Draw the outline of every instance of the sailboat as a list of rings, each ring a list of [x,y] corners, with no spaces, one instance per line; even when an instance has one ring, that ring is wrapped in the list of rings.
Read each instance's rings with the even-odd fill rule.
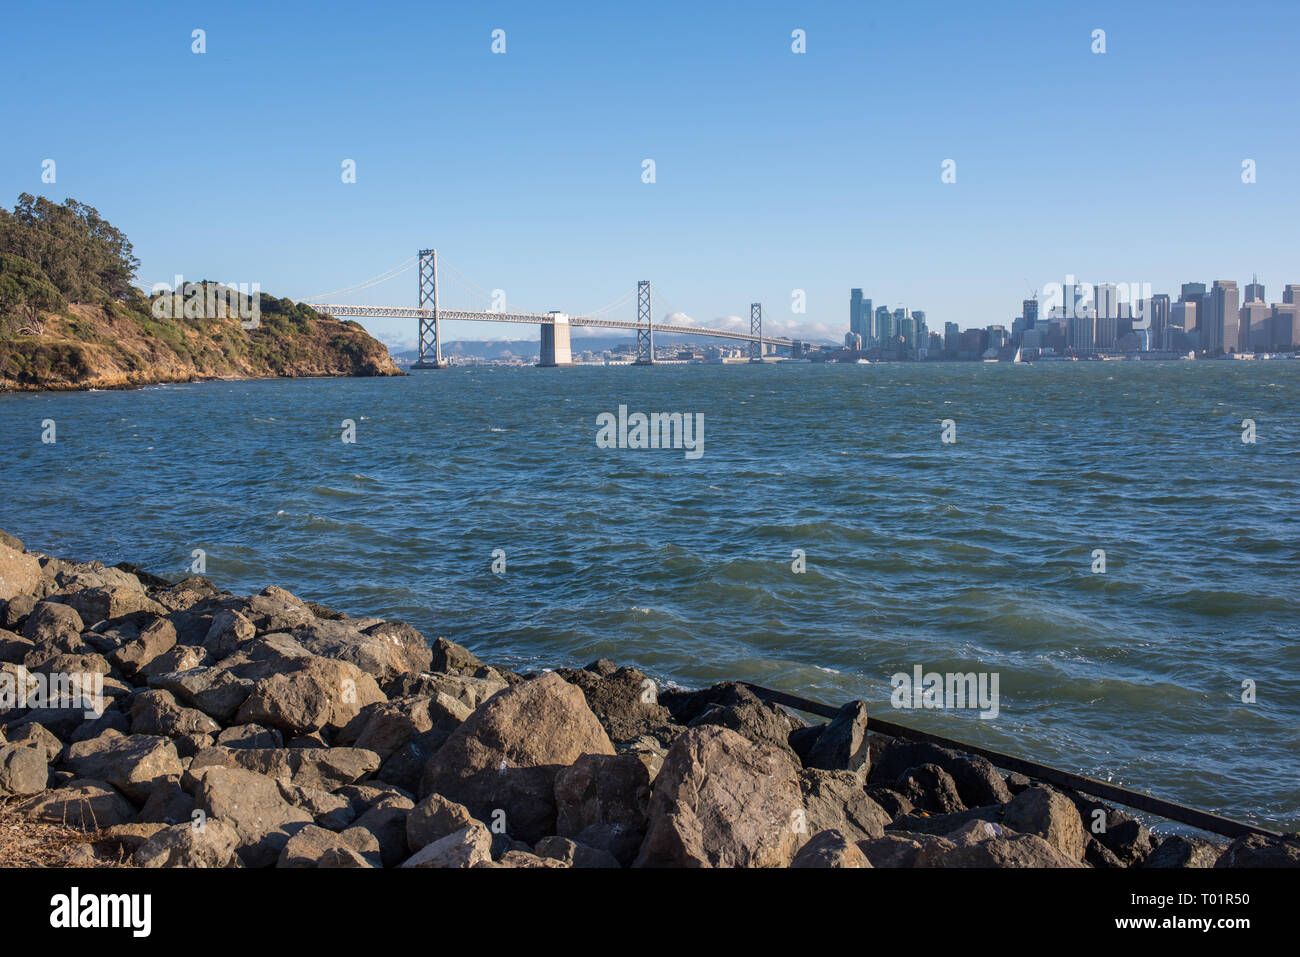
[[[1016,352],[1012,361],[1014,363],[1024,363],[1022,356],[1022,350],[1019,346]]]

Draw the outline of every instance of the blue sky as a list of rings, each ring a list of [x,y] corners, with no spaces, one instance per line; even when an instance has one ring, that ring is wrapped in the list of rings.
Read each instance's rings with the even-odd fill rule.
[[[859,286],[878,304],[925,309],[931,328],[1009,323],[1029,291],[1072,275],[1089,282],[1145,282],[1176,295],[1179,282],[1260,277],[1272,299],[1300,276],[1296,227],[1300,220],[1300,77],[1293,49],[1300,13],[1296,2],[971,3],[244,3],[8,3],[0,40],[0,202],[10,206],[21,191],[88,202],[130,235],[146,282],[185,278],[257,283],[273,294],[308,298],[380,275],[428,246],[483,290],[504,289],[508,308],[591,312],[651,278],[659,319],[671,308],[710,325],[763,300],[768,328],[816,337],[844,334],[850,287]],[[343,301],[414,306],[417,280],[411,270]],[[532,327],[455,324],[446,338],[537,337]],[[366,321],[385,342],[413,341],[409,322]],[[485,308],[446,275],[443,304]],[[791,53],[792,30],[806,30],[807,53]],[[206,54],[191,53],[193,29],[206,30]],[[806,290],[807,313],[791,312],[793,289]],[[1241,182],[1242,160],[1256,161],[1257,183]],[[956,160],[956,183],[940,182],[943,160]],[[493,29],[505,30],[506,54],[491,53]],[[56,183],[41,183],[43,160],[56,160]],[[357,182],[341,182],[343,160],[356,160]],[[1092,53],[1093,30],[1105,29],[1106,53]],[[641,182],[645,158],[655,160],[656,183]]]

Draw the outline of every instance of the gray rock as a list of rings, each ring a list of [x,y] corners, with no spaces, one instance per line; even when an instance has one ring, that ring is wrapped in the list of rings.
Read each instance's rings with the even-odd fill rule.
[[[414,853],[435,842],[472,824],[474,820],[468,809],[434,792],[426,797],[411,810],[406,819],[406,837],[409,850]]]
[[[359,850],[352,841],[342,835],[321,827],[308,825],[291,837],[282,850],[277,863],[278,868],[373,868],[374,864],[371,858]]]
[[[852,771],[830,771],[812,768],[800,772],[800,782],[806,814],[806,830],[811,836],[826,830],[835,830],[852,842],[880,837],[891,822],[889,815],[865,791],[857,774]]]
[[[87,777],[108,782],[131,800],[142,804],[148,797],[154,781],[167,775],[180,775],[183,769],[174,744],[166,738],[148,735],[133,735],[125,736],[109,733],[97,738],[70,744],[64,758],[65,767],[79,777]]]
[[[42,823],[63,825],[86,831],[91,831],[127,823],[135,814],[135,808],[106,782],[87,779],[76,779],[61,787],[46,791],[19,803],[14,808],[23,816]]]
[[[556,832],[555,778],[561,768],[574,764],[583,754],[613,754],[613,746],[579,690],[552,672],[502,691],[479,708],[451,735],[427,765],[421,784],[421,797],[435,792],[466,806],[477,820],[492,821],[496,810],[504,811],[508,833],[519,839],[533,842]]]
[[[188,822],[174,825],[161,830],[139,847],[133,856],[136,866],[147,868],[177,867],[194,868],[221,868],[236,866],[236,850],[241,841],[236,828],[221,819],[209,819],[199,828]]]
[[[1300,841],[1296,837],[1280,840],[1268,838],[1262,835],[1252,834],[1235,838],[1219,857],[1214,866],[1218,868],[1300,868]]]
[[[535,847],[535,853],[540,857],[558,860],[572,868],[585,869],[615,869],[623,867],[610,852],[594,848],[587,847],[567,838],[556,836],[549,836],[541,840]]]
[[[1008,804],[1002,823],[1005,827],[1023,834],[1030,834],[1040,836],[1072,862],[1082,860],[1086,847],[1087,836],[1077,809],[1072,801],[1059,792],[1043,787],[1033,787],[1023,791]]]
[[[673,745],[652,791],[647,834],[635,864],[639,867],[685,866],[694,867],[787,867],[803,840],[804,809],[792,751],[752,742],[730,729],[709,726],[689,729]]]
[[[804,762],[806,767],[837,771],[861,771],[865,776],[869,763],[869,752],[867,734],[868,716],[865,701],[855,700],[843,705],[836,716],[817,737]]]
[[[221,731],[221,726],[213,719],[198,709],[181,707],[170,692],[158,688],[133,695],[130,702],[131,733],[173,737],[214,734]]]
[[[490,852],[492,841],[490,833],[481,823],[475,822],[426,846],[399,866],[403,868],[469,868],[484,862],[491,862]]]
[[[307,812],[291,805],[283,799],[275,780],[255,773],[238,769],[211,767],[195,772],[196,785],[194,791],[196,807],[206,813],[209,824],[214,819],[232,826],[238,837],[236,852],[246,867],[263,867],[273,865],[290,837],[304,825],[313,823],[312,816]]]
[[[1224,846],[1198,838],[1176,835],[1172,835],[1159,843],[1156,847],[1145,859],[1141,866],[1145,868],[1157,869],[1186,868],[1213,868],[1225,850]]]
[[[37,794],[45,789],[48,777],[48,769],[44,753],[41,749],[18,744],[0,745],[0,798],[26,797]]]
[[[50,601],[41,601],[36,604],[26,619],[22,635],[35,643],[66,641],[71,643],[71,647],[64,647],[65,651],[73,651],[79,648],[82,643],[80,635],[85,626],[81,617],[75,609],[67,604]]]
[[[904,771],[892,787],[905,797],[915,807],[932,813],[943,814],[964,810],[965,806],[961,800],[952,777],[937,764],[923,764]]]
[[[136,678],[159,656],[171,650],[177,644],[177,632],[172,622],[167,617],[158,617],[141,630],[138,638],[125,644],[110,655],[109,660],[129,678]]]
[[[645,766],[636,756],[627,754],[615,755],[583,754],[573,765],[558,772],[555,782],[558,835],[575,839],[589,827],[603,824],[618,825],[635,834],[644,834],[650,798],[650,779]]]
[[[808,843],[803,846],[795,856],[790,866],[794,868],[870,868],[872,865],[860,848],[837,829],[828,829],[815,834]]]
[[[0,543],[0,599],[11,600],[20,595],[32,593],[37,587],[41,578],[41,568],[37,559],[9,545]]]

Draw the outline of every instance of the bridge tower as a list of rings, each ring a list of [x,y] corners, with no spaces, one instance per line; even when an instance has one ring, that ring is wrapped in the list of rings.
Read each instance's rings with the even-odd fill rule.
[[[653,322],[651,288],[651,281],[638,281],[637,347],[634,365],[654,365]]]
[[[749,362],[763,362],[762,325],[762,307],[760,302],[751,303],[750,335],[758,338],[750,341]]]
[[[417,362],[411,367],[417,369],[431,369],[446,368],[447,364],[442,361],[437,288],[437,258],[435,249],[421,249],[419,253],[419,286],[418,309],[432,311],[432,316],[421,314],[419,318],[419,354]]]

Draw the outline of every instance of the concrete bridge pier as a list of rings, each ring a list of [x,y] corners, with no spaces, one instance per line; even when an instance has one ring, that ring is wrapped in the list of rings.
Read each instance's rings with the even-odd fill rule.
[[[540,324],[541,346],[539,367],[572,366],[572,357],[569,322],[566,314],[553,311],[548,314],[553,317],[554,323]]]

